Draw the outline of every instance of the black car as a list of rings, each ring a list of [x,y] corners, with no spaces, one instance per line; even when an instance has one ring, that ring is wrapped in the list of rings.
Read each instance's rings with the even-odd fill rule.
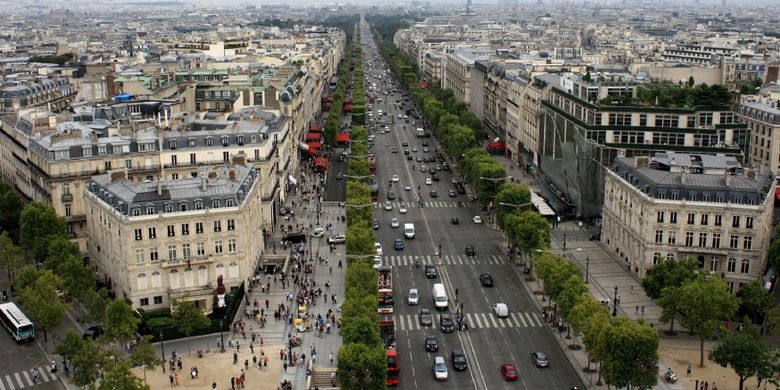
[[[466,191],[463,185],[459,183],[457,184],[456,185],[456,189],[459,194],[466,194]]]
[[[465,248],[465,254],[468,256],[475,256],[475,249],[473,245],[467,245]]]
[[[450,197],[456,197],[457,195],[456,190],[451,188],[450,190],[449,188],[448,195]]]
[[[402,146],[406,147],[407,145],[408,147],[408,143],[407,141],[403,141],[402,144]]]
[[[394,200],[396,198],[396,194],[392,191],[389,191],[387,194],[387,199],[390,200]]]
[[[545,353],[536,351],[538,352],[535,352],[531,353],[531,358],[534,365],[538,368],[545,368],[549,366],[549,362],[548,358]]]
[[[282,216],[288,215],[290,213],[290,209],[283,207],[279,209],[279,215]]]
[[[487,287],[493,287],[493,279],[491,275],[489,274],[481,274],[479,277],[480,282],[482,286]]]
[[[465,355],[460,351],[455,350],[451,354],[451,361],[455,370],[458,371],[465,371],[468,367]]]
[[[432,198],[437,198],[438,196],[438,192],[436,190],[432,190],[429,192],[429,196]]]
[[[295,244],[299,243],[306,242],[306,234],[302,232],[295,232],[293,233],[289,233],[283,236],[282,241],[288,241],[291,243]]]
[[[423,147],[427,147],[428,146],[428,142],[427,141],[423,141],[422,144]]]
[[[459,223],[459,221],[458,217],[451,217],[451,221],[450,219],[451,224],[456,225],[460,224]]]
[[[440,179],[439,175],[437,173],[433,173],[431,176],[432,180],[435,181],[439,181]]]
[[[445,171],[449,171],[450,169],[449,164],[446,162],[445,161],[442,165],[442,169]]]
[[[428,352],[433,352],[438,351],[439,347],[437,338],[434,336],[426,336],[425,339],[425,350]]]
[[[83,334],[83,339],[85,340],[89,338],[93,340],[97,339],[99,337],[103,334],[103,331],[101,327],[97,326],[89,326]]]
[[[453,332],[454,326],[453,320],[452,319],[449,314],[441,314],[440,317],[440,330],[445,333],[449,333]]]
[[[373,221],[373,225],[372,225],[374,230],[375,230],[379,229],[380,225],[377,219],[374,219]]]
[[[431,326],[433,317],[429,309],[421,309],[419,313],[419,321],[422,326]]]
[[[432,279],[437,277],[437,270],[435,266],[430,264],[429,264],[425,266],[425,272],[426,278]]]

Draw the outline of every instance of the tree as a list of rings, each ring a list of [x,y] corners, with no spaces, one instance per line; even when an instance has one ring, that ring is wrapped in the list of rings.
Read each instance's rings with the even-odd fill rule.
[[[111,300],[109,296],[108,290],[104,288],[100,288],[99,290],[88,290],[81,299],[82,303],[86,310],[85,321],[102,325],[105,321],[106,308]]]
[[[25,263],[25,258],[20,248],[14,244],[7,231],[3,231],[0,235],[0,265],[4,266],[7,270],[9,280],[14,281],[14,270],[16,270]]]
[[[0,228],[5,231],[16,231],[19,227],[20,215],[22,208],[22,204],[21,199],[16,191],[11,187],[3,183],[0,183]]]
[[[41,273],[39,277],[32,284],[25,287],[19,296],[19,300],[27,313],[38,327],[44,331],[44,342],[47,342],[47,330],[57,326],[64,320],[66,310],[66,306],[61,300],[57,291],[61,283],[60,278],[55,275],[49,270]]]
[[[530,200],[531,202],[531,195],[530,191],[526,185],[514,183],[505,183],[501,188],[496,196],[496,219],[499,227],[505,230],[504,224],[506,215],[513,213],[518,213],[524,208],[527,210],[531,209]],[[524,204],[526,206],[519,207]]]
[[[355,343],[343,345],[339,350],[338,355],[338,362],[337,375],[340,389],[349,390],[371,390],[376,389],[378,390],[386,388],[386,373],[387,363],[384,349],[381,345],[371,346]]]
[[[774,371],[770,368],[777,365],[777,355],[774,350],[774,348],[760,339],[754,330],[752,331],[744,331],[728,335],[722,342],[717,345],[712,353],[712,359],[723,367],[730,366],[739,377],[739,389],[745,388],[744,383],[746,379],[754,376],[765,375],[765,371]],[[766,378],[769,376],[762,376]]]
[[[103,337],[107,342],[116,342],[123,346],[133,338],[138,326],[139,320],[134,314],[132,307],[126,301],[119,299],[114,299],[107,304],[105,311],[105,327]]]
[[[720,326],[722,320],[728,319],[736,312],[738,305],[738,300],[730,291],[725,282],[718,276],[699,274],[697,278],[681,287],[678,297],[680,301],[679,310],[684,314],[682,322],[689,330],[697,333],[700,339],[700,366],[704,367],[704,340],[711,337]]]
[[[210,325],[210,320],[201,309],[197,307],[193,301],[178,300],[173,303],[172,314],[173,321],[178,330],[186,334],[188,338],[189,338],[192,331],[206,328]],[[191,349],[190,343],[188,343],[188,351],[191,355],[190,347]]]
[[[610,320],[610,314],[608,309],[593,297],[589,295],[582,295],[569,314],[569,320],[570,326],[583,333],[583,343],[587,349],[590,356],[594,356],[593,351],[595,347],[596,334],[608,324]],[[589,357],[588,362],[588,371],[590,371],[590,364],[591,360]]]
[[[588,290],[581,277],[579,274],[572,274],[564,283],[563,288],[556,303],[563,319],[567,321],[570,325],[568,328],[569,336],[571,335],[571,322],[573,309],[576,305],[583,297]],[[577,334],[576,331],[573,339],[572,349],[576,348],[576,338]]]
[[[68,297],[81,299],[90,292],[94,292],[94,288],[96,285],[96,278],[94,272],[90,269],[84,266],[80,256],[68,256],[59,265],[56,272],[61,277],[63,290]]]
[[[685,256],[685,258],[678,260],[661,259],[659,263],[650,268],[641,282],[641,286],[649,297],[653,299],[659,299],[662,295],[662,290],[667,287],[679,287],[695,278],[698,265],[695,260]]]
[[[143,370],[144,376],[143,380],[146,385],[146,374],[147,370],[153,370],[157,366],[164,364],[163,360],[157,353],[155,349],[150,343],[152,337],[147,335],[142,337],[140,341],[132,350],[129,359],[133,367],[141,367]]]
[[[668,332],[669,335],[675,335],[674,326],[676,317],[680,310],[681,303],[679,296],[681,287],[667,287],[662,290],[662,296],[657,300],[657,304],[662,308],[662,314],[660,318],[661,321],[670,321],[670,328]]]
[[[658,333],[647,325],[634,323],[625,317],[617,317],[606,329],[604,334],[605,352],[602,364],[602,371],[607,383],[618,388],[635,386],[641,389],[651,388],[657,383],[658,373],[658,351],[660,340]]]
[[[54,237],[66,235],[66,225],[63,219],[58,217],[53,208],[39,203],[34,202],[27,204],[21,212],[20,221],[20,244],[31,252],[34,259],[38,261],[44,260],[48,253],[48,244]]]
[[[740,301],[740,307],[739,312],[750,317],[754,323],[758,324],[764,317],[774,301],[772,296],[767,293],[760,281],[756,280],[741,287],[736,296]]]
[[[82,338],[78,333],[71,329],[69,329],[61,341],[57,344],[55,348],[55,352],[65,358],[69,359],[77,354],[80,350],[84,348],[84,345],[87,341]]]
[[[546,219],[534,211],[525,211],[517,215],[511,214],[506,216],[507,233],[514,246],[525,255],[537,249],[542,250],[548,249],[551,241],[551,237],[550,226]]]
[[[98,390],[143,390],[150,389],[150,387],[142,383],[140,379],[131,372],[131,364],[128,360],[114,358],[116,359],[109,359],[108,362],[107,369],[99,383]]]
[[[73,368],[73,381],[76,386],[86,386],[95,383],[100,376],[100,367],[102,367],[105,361],[105,353],[98,344],[90,340],[86,340],[74,354],[69,357]]]

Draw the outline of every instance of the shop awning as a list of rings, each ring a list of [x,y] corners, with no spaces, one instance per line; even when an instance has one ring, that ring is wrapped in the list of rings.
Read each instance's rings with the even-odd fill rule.
[[[321,137],[321,134],[319,133],[307,133],[305,136],[305,140],[308,141],[320,141]]]
[[[345,132],[341,132],[337,134],[337,143],[346,143],[350,141],[350,134]]]
[[[308,151],[309,155],[311,156],[319,154],[320,150],[320,148],[316,148],[312,147],[313,148],[309,148]]]
[[[501,141],[495,141],[488,144],[488,148],[496,150],[505,150],[506,148],[506,144]]]
[[[776,188],[776,200],[780,200],[780,188]]]
[[[309,127],[309,132],[315,132],[317,133],[322,132],[322,127],[318,125],[314,124],[311,124]]]
[[[327,169],[328,160],[324,157],[317,157],[314,162],[315,167],[319,167],[323,169],[323,170]]]
[[[310,148],[316,148],[318,149],[322,147],[322,146],[321,142],[315,141],[309,141],[311,142],[307,142],[307,144],[309,147]]]
[[[542,216],[554,216],[556,215],[555,211],[551,208],[543,198],[535,192],[531,192],[531,202]]]

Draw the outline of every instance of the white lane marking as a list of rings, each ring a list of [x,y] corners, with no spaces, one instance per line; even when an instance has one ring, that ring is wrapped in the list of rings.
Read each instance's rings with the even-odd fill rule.
[[[20,389],[25,387],[21,379],[21,377],[18,372],[13,374],[15,375],[14,376],[17,381],[18,384]]]
[[[478,328],[482,328],[483,326],[478,315],[475,312],[474,315],[474,321],[468,321],[472,323],[476,323]],[[470,318],[470,314],[467,314],[467,318]]]
[[[536,321],[538,322],[540,327],[544,326],[542,321],[536,313],[531,313],[531,314]]]
[[[493,325],[493,327],[498,328],[498,324],[496,320],[496,317],[492,314],[488,314],[489,319],[490,317],[491,322]]]
[[[28,373],[26,369],[25,371],[22,371],[23,376],[24,376],[26,383],[27,381],[28,386],[33,386],[33,382]]]

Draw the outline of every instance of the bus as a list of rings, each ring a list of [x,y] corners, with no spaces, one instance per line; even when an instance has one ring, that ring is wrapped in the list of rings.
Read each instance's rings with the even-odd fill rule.
[[[19,342],[35,338],[35,326],[13,302],[8,303],[0,304],[0,318],[2,321],[3,325],[10,333],[14,339]]]

